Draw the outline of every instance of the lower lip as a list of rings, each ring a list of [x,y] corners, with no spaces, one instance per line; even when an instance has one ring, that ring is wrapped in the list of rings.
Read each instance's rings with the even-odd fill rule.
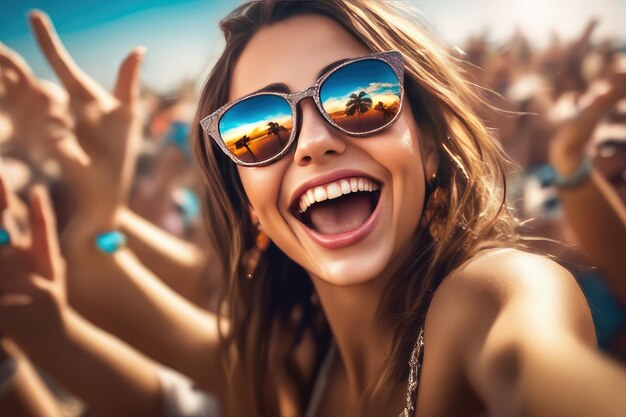
[[[368,219],[360,226],[352,230],[343,233],[331,235],[329,234],[322,234],[302,224],[305,231],[312,240],[322,247],[329,249],[339,249],[353,245],[369,236],[374,229],[378,221],[380,215],[382,195],[382,188],[376,208]]]

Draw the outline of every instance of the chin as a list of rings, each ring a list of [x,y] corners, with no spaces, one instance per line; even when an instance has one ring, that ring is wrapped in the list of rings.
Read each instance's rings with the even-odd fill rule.
[[[388,228],[380,227],[365,241],[352,247],[344,248],[338,251],[324,251],[315,253],[316,262],[309,271],[312,276],[330,284],[340,286],[350,286],[362,284],[377,279],[387,269],[393,258],[393,248],[394,236]]]
[[[330,263],[322,274],[316,278],[332,285],[341,286],[351,286],[363,284],[372,281],[381,276],[388,264],[384,259],[369,258],[356,260],[348,259]]]

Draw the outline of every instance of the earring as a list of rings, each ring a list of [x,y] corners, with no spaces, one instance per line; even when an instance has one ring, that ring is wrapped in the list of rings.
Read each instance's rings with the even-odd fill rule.
[[[269,246],[270,240],[267,234],[265,233],[260,224],[257,224],[256,227],[257,228],[256,232],[255,243],[254,247],[247,252],[244,256],[244,263],[246,270],[246,278],[250,280],[254,279],[254,274],[256,270],[262,254],[266,251]]]

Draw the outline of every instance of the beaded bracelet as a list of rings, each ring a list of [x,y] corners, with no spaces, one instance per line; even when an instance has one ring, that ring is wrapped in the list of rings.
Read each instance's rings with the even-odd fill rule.
[[[571,173],[567,175],[560,175],[552,166],[547,164],[542,166],[539,170],[538,175],[541,183],[543,187],[553,185],[559,188],[573,188],[580,185],[586,181],[593,167],[590,159],[585,156],[581,161],[578,167]]]
[[[97,235],[95,239],[95,243],[98,249],[102,252],[106,254],[112,254],[118,251],[122,247],[126,246],[126,238],[125,234],[119,231],[114,230],[112,231],[104,232]]]

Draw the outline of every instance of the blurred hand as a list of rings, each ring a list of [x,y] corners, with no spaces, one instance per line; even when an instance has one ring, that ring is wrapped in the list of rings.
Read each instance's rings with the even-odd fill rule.
[[[12,125],[12,137],[16,146],[26,155],[32,156],[33,151],[51,146],[63,152],[67,147],[67,142],[75,138],[71,133],[73,121],[69,114],[67,93],[60,86],[45,80],[39,80],[35,77],[25,61],[15,52],[0,44],[0,79],[4,88],[4,95],[9,104],[5,110]],[[78,156],[68,155],[72,160]]]
[[[78,67],[61,43],[47,15],[41,12],[33,12],[30,16],[30,23],[41,51],[66,89],[66,93],[60,93],[46,83],[35,78],[25,62],[18,54],[5,47],[0,48],[0,63],[9,101],[14,129],[19,132],[24,132],[24,145],[28,146],[33,140],[48,141],[60,161],[75,196],[79,211],[100,223],[109,223],[120,205],[125,203],[129,189],[141,136],[141,122],[138,110],[139,80],[139,68],[145,50],[141,47],[135,48],[127,57],[121,65],[113,94],[106,91]]]
[[[615,55],[607,79],[594,82],[579,100],[580,113],[573,119],[565,123],[556,135],[550,146],[550,162],[560,173],[568,174],[574,171],[579,164],[584,155],[587,144],[591,138],[593,131],[603,115],[607,112],[621,99],[626,97],[626,55]]]
[[[598,19],[592,18],[587,23],[580,33],[578,37],[572,41],[564,43],[554,33],[551,43],[546,50],[539,54],[536,65],[543,70],[544,75],[550,77],[554,90],[554,98],[557,99],[564,93],[569,92],[583,92],[586,87],[586,82],[582,73],[582,62],[586,54],[592,49],[591,40],[593,34],[599,23]]]
[[[46,190],[39,186],[33,188],[30,199],[30,234],[16,227],[12,218],[11,202],[16,198],[8,188],[6,182],[0,173],[0,212],[2,216],[0,226],[8,230],[11,235],[11,244],[0,247],[0,332],[14,341],[29,353],[34,349],[45,349],[48,341],[63,336],[63,315],[67,307],[65,285],[65,263],[60,253],[55,227],[54,215]]]

